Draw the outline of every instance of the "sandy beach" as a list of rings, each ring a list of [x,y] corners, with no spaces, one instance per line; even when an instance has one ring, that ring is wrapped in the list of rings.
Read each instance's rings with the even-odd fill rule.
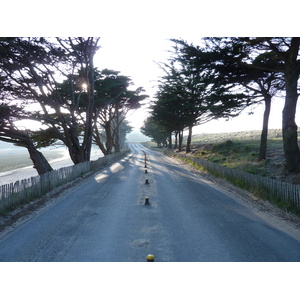
[[[0,172],[0,185],[9,184],[9,183],[24,179],[30,178],[36,176],[38,176],[37,171],[31,166],[26,166],[28,167],[18,168],[2,172]],[[49,162],[53,169],[58,169],[63,167],[72,166],[73,164],[72,160],[68,157],[67,152],[61,157],[56,159],[50,160],[49,161]],[[100,157],[103,157],[102,151],[98,150],[94,150],[93,148],[91,155],[91,160],[96,160]]]

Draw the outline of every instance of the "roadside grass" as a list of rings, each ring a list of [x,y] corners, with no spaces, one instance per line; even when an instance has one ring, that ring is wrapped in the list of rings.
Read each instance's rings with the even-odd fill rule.
[[[268,168],[269,162],[269,154],[282,151],[283,147],[282,138],[273,137],[268,139],[267,148],[267,160],[258,161],[258,156],[260,145],[260,141],[259,136],[254,136],[252,132],[251,139],[246,139],[247,135],[240,136],[237,134],[233,133],[230,135],[221,136],[216,134],[197,135],[193,137],[192,150],[195,157],[200,158],[231,168],[235,168],[248,173],[274,178],[272,169]],[[141,144],[149,148],[156,148],[156,143],[148,141]],[[235,139],[230,139],[224,140],[225,137],[235,137]]]
[[[245,135],[240,135],[233,133],[229,136],[225,134],[216,136],[210,135],[194,136],[192,146],[192,156],[199,158],[227,167],[240,170],[244,172],[289,182],[293,184],[300,184],[300,177],[296,174],[289,174],[284,172],[284,167],[283,144],[282,137],[276,132],[268,138],[267,147],[267,155],[266,160],[258,161],[258,156],[260,145],[260,135],[253,136]],[[291,202],[285,201],[281,199],[270,198],[269,192],[260,186],[247,186],[243,180],[226,178],[231,183],[241,188],[249,191],[254,195],[262,199],[270,201],[288,213],[292,213],[300,217],[300,208]],[[205,169],[196,164],[188,158],[180,158],[202,172],[208,172],[215,176],[219,177],[219,175]],[[147,146],[150,148],[155,147],[155,144],[148,142]],[[178,150],[173,150],[175,155]],[[184,148],[181,153],[185,152]]]
[[[268,176],[270,175],[266,167],[267,165],[267,160],[258,161],[258,156],[260,144],[260,140],[228,140],[223,142],[199,144],[198,145],[194,152],[194,154],[197,158],[201,158],[218,164],[224,166],[231,168],[235,168],[249,173],[264,176]],[[277,149],[282,149],[282,139],[270,139],[268,142],[268,152],[271,152]]]
[[[279,197],[274,197],[273,195],[270,199],[270,194],[268,190],[264,186],[260,185],[256,186],[251,185],[247,185],[246,182],[241,179],[237,178],[233,178],[220,176],[220,173],[216,172],[216,173],[202,166],[201,166],[194,162],[188,157],[184,158],[179,156],[174,155],[179,159],[187,163],[196,169],[202,172],[206,172],[212,174],[213,176],[222,178],[226,180],[232,184],[244,190],[248,191],[255,196],[261,199],[271,202],[281,209],[287,213],[291,213],[300,218],[300,209],[295,204],[290,201],[284,201]],[[170,155],[170,152],[165,154]]]
[[[270,168],[270,162],[269,160],[270,156],[276,152],[281,152],[283,148],[283,143],[282,138],[274,138],[268,139],[267,148],[267,159],[262,161],[258,161],[258,156],[260,144],[260,139],[248,140],[231,140],[200,146],[201,148],[194,153],[195,156],[230,168],[234,168],[251,174],[274,178],[274,168]],[[249,191],[254,195],[262,199],[270,201],[280,208],[289,213],[292,213],[300,217],[300,210],[296,205],[291,202],[283,201],[280,198],[276,199],[273,196],[271,200],[265,189],[259,186],[255,187],[246,186],[245,183],[236,179],[237,180],[231,180],[231,183],[241,188]],[[277,170],[277,172],[281,172],[281,170]]]

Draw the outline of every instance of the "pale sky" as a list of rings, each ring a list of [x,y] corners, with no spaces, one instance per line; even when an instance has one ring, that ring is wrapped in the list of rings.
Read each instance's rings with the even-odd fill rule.
[[[156,90],[155,87],[157,80],[163,73],[155,62],[166,62],[169,56],[168,50],[171,50],[172,43],[164,33],[153,36],[142,36],[139,38],[135,36],[121,36],[117,38],[110,36],[103,35],[101,39],[101,47],[95,58],[95,63],[100,69],[105,68],[109,68],[120,71],[123,75],[127,75],[131,77],[135,85],[134,87],[143,86],[150,97],[147,101],[152,101]],[[248,109],[239,116],[229,121],[221,120],[212,121],[208,123],[194,128],[194,133],[211,132],[224,132],[248,130],[260,130],[262,127],[262,121],[264,105],[260,105],[257,107]],[[269,122],[269,128],[281,128],[281,113],[284,101],[281,99],[274,99]],[[129,112],[127,119],[130,121],[131,126],[138,128],[142,126],[144,121],[147,116],[147,109],[143,108],[136,111]],[[185,39],[196,44],[200,43],[200,38],[195,32],[192,37],[190,31],[187,35],[188,39],[184,36],[176,36],[170,31],[170,38],[176,37]],[[250,110],[253,114],[249,115]]]
[[[175,38],[182,38],[187,41],[198,45],[202,36],[260,36],[273,34],[278,36],[290,33],[290,27],[286,32],[275,16],[284,13],[281,9],[273,13],[269,5],[256,0],[249,3],[240,10],[235,9],[240,6],[241,1],[210,1],[204,4],[198,1],[124,1],[114,14],[116,22],[112,21],[110,16],[103,14],[104,22],[112,25],[99,30],[102,32],[100,43],[102,47],[98,53],[95,63],[99,64],[99,68],[106,67],[121,71],[122,74],[130,76],[137,86],[142,86],[146,89],[146,93],[151,96],[149,100],[153,99],[156,81],[163,73],[155,63],[165,61],[169,56],[168,52],[172,44],[168,39]],[[193,132],[216,132],[258,129],[262,128],[263,105],[251,110],[254,114],[248,115],[247,111],[240,116],[229,121],[213,121],[195,128]],[[280,99],[274,99],[269,124],[269,128],[281,128],[281,113],[284,102]],[[147,114],[144,109],[129,113],[128,119],[133,127],[141,127]],[[110,10],[115,4],[107,4],[106,9]]]
[[[100,49],[95,58],[95,64],[99,69],[108,68],[120,71],[122,75],[130,76],[135,84],[134,88],[140,86],[144,87],[151,100],[155,92],[156,79],[163,74],[155,62],[165,62],[172,44],[169,39],[178,37],[198,45],[202,36],[287,36],[298,35],[298,12],[295,1],[286,0],[284,7],[270,6],[268,1],[261,1],[255,0],[241,4],[241,1],[231,0],[226,1],[216,0],[205,1],[193,0],[178,1],[174,0],[158,0],[146,1],[138,0],[92,1],[88,0],[77,4],[73,1],[61,1],[54,0],[41,10],[38,1],[14,1],[14,6],[20,9],[14,11],[14,19],[13,23],[10,14],[4,14],[0,22],[1,28],[6,28],[1,36],[100,36]],[[253,129],[261,129],[263,107],[254,110],[254,115],[248,116],[246,113],[230,122],[219,121],[211,122],[196,129],[203,132],[230,131]],[[283,102],[275,100],[271,114],[270,128],[281,128],[281,113]],[[134,127],[140,127],[147,114],[143,109],[130,113],[129,120]],[[11,5],[5,3],[3,9],[9,11],[13,9]]]

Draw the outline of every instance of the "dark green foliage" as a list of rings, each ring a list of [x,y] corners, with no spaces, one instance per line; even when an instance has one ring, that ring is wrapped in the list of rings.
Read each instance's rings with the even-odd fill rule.
[[[141,128],[141,132],[145,135],[151,138],[152,138],[153,141],[156,142],[158,147],[162,146],[166,146],[167,141],[166,143],[168,136],[169,138],[169,132],[165,127],[154,120],[153,119],[152,117],[148,117],[144,122],[144,124]]]
[[[246,107],[263,101],[265,105],[261,138],[261,143],[258,155],[259,160],[265,159],[267,147],[268,125],[272,97],[285,91],[285,105],[283,111],[283,123],[282,127],[287,170],[291,172],[298,172],[300,167],[300,154],[297,139],[297,126],[295,122],[295,117],[298,94],[298,81],[300,73],[300,61],[299,57],[300,37],[274,37],[238,38],[222,37],[220,38],[203,38],[201,46],[195,46],[182,40],[171,40],[175,43],[173,55],[170,60],[170,64],[163,65],[167,75],[163,78],[163,83],[160,87],[163,91],[167,90],[168,101],[175,103],[174,99],[181,101],[185,109],[189,111],[185,116],[190,123],[185,127],[189,129],[189,136],[187,142],[188,151],[191,138],[192,126],[206,122],[214,118],[230,118],[236,116]],[[173,89],[170,97],[170,85]],[[159,101],[162,93],[158,97]]]
[[[122,131],[122,124],[125,125],[125,118],[129,110],[137,109],[141,106],[141,102],[149,96],[143,94],[144,90],[141,86],[135,90],[131,90],[129,89],[132,84],[130,77],[122,75],[119,75],[119,72],[113,70],[105,69],[100,72],[100,71],[95,70],[95,100],[94,123],[93,141],[97,144],[105,156],[106,155],[111,154],[114,148],[116,152],[119,152],[128,128]],[[119,135],[123,131],[124,136]]]
[[[282,127],[287,170],[291,172],[298,172],[300,167],[300,156],[297,138],[297,126],[295,120],[296,109],[298,97],[298,81],[300,73],[300,61],[299,57],[300,41],[299,37],[256,37],[252,38],[207,38],[208,44],[217,52],[223,53],[227,51],[228,55],[224,57],[224,61],[228,64],[236,64],[252,71],[249,73],[265,80],[260,82],[261,92],[267,94],[271,98],[274,89],[285,89],[285,103],[283,111]],[[260,158],[263,158],[265,144],[260,152]],[[246,56],[241,58],[237,52],[245,52]],[[266,128],[262,134],[262,138],[266,139]],[[267,117],[265,114],[263,122],[267,122]]]
[[[17,99],[20,108],[29,103],[38,103],[40,110],[28,113],[29,117],[41,123],[50,129],[42,129],[36,136],[40,145],[48,145],[58,139],[68,147],[71,158],[75,164],[89,159],[91,147],[92,116],[94,107],[93,93],[94,89],[93,66],[93,57],[98,48],[97,43],[100,38],[83,38],[79,37],[71,38],[34,38],[9,38],[0,41],[0,51],[3,58],[0,63],[0,68],[3,81],[1,94],[9,101]],[[85,106],[85,119],[83,124],[81,116],[77,112],[79,105],[81,93],[79,88],[80,82],[85,82],[87,86],[87,94]]]
[[[204,49],[190,45],[181,40],[172,40],[174,43],[174,51],[169,64],[162,64],[161,66],[165,72],[165,76],[161,79],[156,96],[157,101],[152,106],[152,112],[153,120],[164,127],[170,134],[175,131],[175,136],[179,135],[179,151],[181,148],[182,134],[184,129],[189,129],[189,134],[186,148],[186,152],[190,152],[190,147],[192,136],[192,130],[193,126],[205,123],[213,119],[220,118],[230,118],[238,115],[240,111],[250,104],[249,98],[247,94],[236,91],[236,84],[219,70],[225,67],[219,67],[220,56],[217,57],[217,53],[213,51],[207,51]]]

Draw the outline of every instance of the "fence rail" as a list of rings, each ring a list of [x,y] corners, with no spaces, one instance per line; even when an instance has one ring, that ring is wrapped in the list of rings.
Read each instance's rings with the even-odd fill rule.
[[[273,200],[283,203],[287,204],[292,203],[298,208],[300,208],[300,185],[296,185],[262,176],[249,173],[219,165],[215,163],[199,158],[197,158],[184,154],[175,153],[167,151],[166,154],[171,154],[183,158],[189,159],[195,164],[205,169],[214,175],[225,179],[229,181],[242,187],[248,188],[252,191],[257,192],[266,199]]]
[[[0,213],[16,206],[19,204],[29,202],[42,196],[54,188],[71,181],[91,171],[95,171],[111,162],[115,161],[126,155],[130,150],[125,150],[121,152],[102,157],[95,161],[89,161],[51,171],[40,176],[36,176],[0,186]]]

